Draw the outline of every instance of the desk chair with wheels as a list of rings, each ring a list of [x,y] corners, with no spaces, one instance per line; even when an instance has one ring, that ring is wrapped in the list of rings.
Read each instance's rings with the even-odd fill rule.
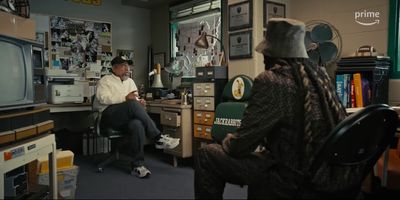
[[[124,136],[121,130],[114,129],[110,127],[102,128],[100,125],[101,121],[102,113],[98,108],[99,107],[95,104],[99,104],[94,95],[93,94],[92,99],[92,108],[94,115],[94,131],[97,137],[105,137],[110,141],[111,145],[111,154],[108,158],[97,164],[97,168],[98,172],[102,173],[104,171],[104,167],[108,164],[116,160],[120,160],[120,156],[119,147],[122,146],[124,140]]]
[[[227,133],[234,133],[239,126],[243,117],[244,112],[247,106],[247,102],[251,95],[251,89],[253,85],[253,80],[249,77],[245,75],[237,75],[229,80],[225,86],[223,90],[222,97],[222,102],[216,106],[215,115],[214,121],[211,132],[213,140],[220,144],[225,137]]]
[[[332,193],[318,192],[317,199],[334,198],[356,198],[361,191],[363,181],[372,171],[379,158],[391,143],[394,137],[399,120],[396,112],[386,104],[376,104],[368,106],[361,110],[349,116],[337,125],[331,132],[321,149],[317,154],[311,166],[307,177],[302,185],[301,191],[313,191],[313,186],[311,182],[312,178],[325,162],[331,166],[357,166],[365,162],[359,182],[350,188],[346,188],[340,191],[336,191]],[[265,198],[265,194],[263,194],[263,183],[259,183],[254,185],[249,185],[248,190],[248,199]],[[304,195],[306,193],[300,193],[299,198],[316,198]]]

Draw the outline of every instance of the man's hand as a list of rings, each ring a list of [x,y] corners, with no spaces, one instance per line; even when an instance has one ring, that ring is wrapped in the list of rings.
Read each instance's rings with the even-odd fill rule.
[[[146,106],[146,101],[144,99],[140,99],[138,100],[140,104],[142,104],[145,108]]]
[[[230,133],[228,133],[223,140],[223,142],[229,145],[230,144],[230,140],[233,139],[237,138],[234,134]]]
[[[126,97],[125,96],[126,100],[137,100],[138,98],[137,92],[136,94],[135,92],[137,91],[132,91],[134,92],[130,92]]]
[[[238,137],[231,133],[228,133],[225,137],[222,142],[222,147],[225,152],[229,152],[230,147],[230,143],[231,139],[234,139]]]

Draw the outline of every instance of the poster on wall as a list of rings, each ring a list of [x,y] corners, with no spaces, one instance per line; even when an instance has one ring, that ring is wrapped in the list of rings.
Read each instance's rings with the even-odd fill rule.
[[[94,63],[103,59],[105,55],[109,55],[111,52],[111,24],[109,23],[77,19],[73,19],[57,16],[50,16],[50,34],[51,64],[52,68],[56,68],[68,70],[70,71],[79,68],[84,68],[90,63]]]

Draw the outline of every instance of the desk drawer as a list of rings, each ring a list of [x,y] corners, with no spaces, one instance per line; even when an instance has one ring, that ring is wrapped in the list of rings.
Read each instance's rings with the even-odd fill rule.
[[[175,127],[179,127],[180,125],[181,120],[181,116],[177,113],[172,112],[168,112],[162,111],[160,115],[160,123],[163,125],[171,126]]]
[[[214,116],[214,112],[198,111],[194,111],[194,123],[208,125],[210,126],[213,125]]]
[[[151,106],[146,106],[146,111],[149,113],[160,114],[162,112],[162,108],[161,107]]]

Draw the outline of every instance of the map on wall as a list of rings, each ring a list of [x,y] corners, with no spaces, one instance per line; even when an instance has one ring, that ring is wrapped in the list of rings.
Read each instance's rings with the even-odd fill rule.
[[[95,63],[98,61],[102,61],[109,60],[112,51],[111,44],[111,23],[90,21],[86,20],[74,19],[56,16],[50,16],[50,46],[51,52],[50,61],[52,68],[56,68],[68,70],[70,71],[79,68],[84,68],[90,63]]]

